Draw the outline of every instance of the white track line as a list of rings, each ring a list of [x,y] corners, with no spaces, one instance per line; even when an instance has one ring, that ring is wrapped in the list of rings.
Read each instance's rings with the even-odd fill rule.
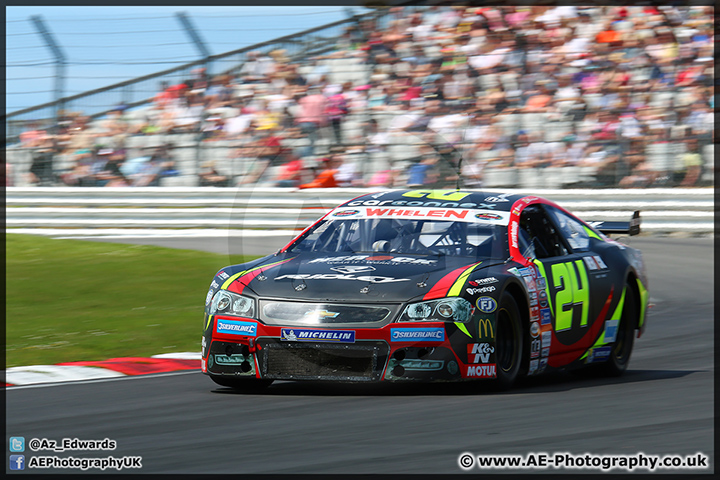
[[[9,386],[5,387],[5,390],[13,390],[35,388],[40,388],[60,386],[110,382],[146,378],[154,378],[180,375],[201,373],[200,369],[195,370],[186,370],[175,372],[171,372],[155,374],[150,374],[126,376],[118,377],[89,380],[85,380],[65,382],[24,385]]]

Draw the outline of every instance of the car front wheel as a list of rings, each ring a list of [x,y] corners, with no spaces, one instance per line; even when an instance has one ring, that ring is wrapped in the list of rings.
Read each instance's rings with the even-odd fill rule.
[[[523,334],[520,312],[516,302],[510,293],[504,292],[500,300],[496,316],[495,348],[496,362],[496,386],[502,390],[510,388],[519,374],[522,356]]]

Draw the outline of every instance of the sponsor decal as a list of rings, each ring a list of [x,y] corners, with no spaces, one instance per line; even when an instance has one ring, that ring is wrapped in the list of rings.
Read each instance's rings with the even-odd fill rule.
[[[541,343],[540,339],[537,338],[531,341],[530,355],[530,358],[535,358],[539,357],[540,352],[541,348]]]
[[[391,328],[391,341],[436,341],[441,342],[445,340],[445,332],[443,328]]]
[[[437,260],[432,260],[408,257],[401,257],[389,255],[378,255],[374,256],[364,255],[352,255],[348,256],[324,257],[314,259],[309,261],[308,263],[340,263],[344,264],[348,263],[369,262],[384,262],[382,264],[388,265],[397,264],[407,264],[430,265],[437,263]]]
[[[444,366],[444,361],[440,360],[424,360],[410,359],[406,359],[398,363],[400,365],[406,370],[417,371],[436,371],[441,370]]]
[[[551,331],[543,331],[541,336],[542,342],[542,346],[543,348],[550,347],[551,343],[552,335]]]
[[[619,320],[607,320],[605,324],[604,343],[612,343],[616,341],[617,331]]]
[[[534,360],[530,360],[529,365],[528,375],[532,375],[532,374],[536,373],[536,372],[538,368],[538,360],[536,359]]]
[[[549,355],[549,347],[542,347],[542,357],[548,357]]]
[[[360,276],[336,274],[289,274],[274,278],[276,281],[284,279],[305,280],[353,280],[371,283],[390,283],[397,282],[407,281],[411,280],[407,278],[395,279],[397,278],[378,276]]]
[[[540,317],[539,316],[538,309],[536,308],[534,308],[530,310],[530,317],[531,321],[539,321]]]
[[[599,268],[593,257],[589,256],[585,256],[584,255],[583,260],[587,266],[590,271],[598,270]]]
[[[219,286],[219,284],[213,280],[211,283],[211,288],[218,288]]]
[[[319,341],[345,343],[355,343],[355,330],[330,330],[308,329],[301,329],[297,328],[291,329],[283,328],[281,331],[281,340],[290,341]]]
[[[490,355],[495,352],[495,348],[488,343],[479,343],[474,344],[468,344],[467,347],[468,360],[467,364],[476,364],[480,363],[484,364],[488,363],[490,359]]]
[[[470,365],[466,366],[465,377],[486,378],[496,378],[496,364],[490,364],[488,365]]]
[[[550,325],[551,323],[551,318],[550,309],[548,308],[540,308],[541,325]]]
[[[376,270],[373,266],[351,265],[347,265],[349,266],[332,267],[330,270],[346,274],[367,272]]]
[[[538,373],[539,373],[545,370],[547,366],[547,357],[545,357],[540,359],[538,369]]]
[[[360,214],[360,210],[341,210],[343,211],[338,211],[333,213],[334,218],[335,217],[343,217],[354,216]]]
[[[477,213],[474,217],[483,220],[499,220],[503,218],[501,215],[493,213]]]
[[[521,276],[518,269],[516,267],[512,267],[508,269],[508,273],[510,273],[516,276]]]
[[[492,320],[489,318],[485,318],[478,321],[478,340],[494,340],[494,329]]]
[[[212,300],[213,294],[213,290],[214,289],[210,288],[206,297],[205,305],[207,306],[210,302]]]
[[[206,344],[206,340],[205,336],[202,336],[201,347],[201,357],[205,357]]]
[[[496,301],[492,297],[484,296],[477,299],[476,305],[480,312],[487,313],[491,313],[495,311],[497,307]]]
[[[232,355],[228,356],[224,354],[214,354],[214,362],[219,365],[240,365],[245,361],[245,357],[242,355]]]
[[[521,212],[521,205],[517,205],[511,210],[511,214],[513,215],[517,215],[519,216]]]
[[[547,286],[546,282],[546,278],[541,276],[536,279],[536,285],[538,290],[545,290]]]
[[[495,212],[491,210],[496,206],[483,203],[478,205],[474,203],[466,204],[451,203],[445,204],[439,202],[391,201],[379,202],[375,200],[362,201],[363,208],[356,210],[337,210],[332,212],[331,217],[350,217],[359,219],[382,218],[431,219],[458,221],[473,223],[477,222],[507,225],[509,214],[505,212]],[[388,204],[391,206],[367,206],[372,202]],[[433,208],[433,204],[441,208]]]
[[[599,362],[604,361],[608,359],[612,351],[612,346],[605,346],[603,347],[593,348],[588,356],[587,363]]]
[[[232,320],[218,319],[216,322],[216,332],[220,333],[247,336],[255,337],[257,330],[257,324],[252,322],[236,321]]]
[[[529,293],[530,304],[531,308],[533,306],[537,306],[538,304],[538,297],[537,292],[534,291]]]
[[[466,291],[469,295],[475,295],[483,293],[488,293],[492,292],[496,290],[495,286],[489,285],[491,286],[487,286],[478,288],[467,288]]]
[[[514,220],[511,224],[511,243],[514,248],[518,248],[518,222]]]
[[[510,201],[506,198],[512,194],[508,193],[504,193],[496,196],[489,196],[484,199],[485,200],[483,201],[497,203],[508,202]]]
[[[606,269],[608,268],[606,264],[604,262],[601,257],[596,255],[597,256],[593,256],[594,259],[598,265],[600,269]]]
[[[222,280],[226,280],[230,277],[229,276],[225,271],[221,271],[216,275],[219,276]]]
[[[589,271],[593,271],[598,270],[603,270],[608,268],[607,266],[599,255],[594,255],[592,256],[586,256],[582,257]]]
[[[499,282],[498,281],[498,279],[494,277],[485,277],[487,278],[482,278],[468,281],[468,284],[474,287],[490,284]]]
[[[203,358],[201,358],[201,371],[203,372],[207,372],[206,360]]]
[[[519,273],[524,277],[529,276],[534,278],[536,276],[536,272],[534,268],[530,267],[526,267],[518,269]]]
[[[540,325],[536,322],[532,322],[530,326],[530,333],[533,338],[539,337],[538,336],[540,332]]]
[[[544,308],[548,307],[548,298],[547,293],[544,289],[539,292],[539,299],[540,307]]]
[[[535,279],[531,276],[524,276],[522,277],[526,284],[529,292],[535,292],[536,290],[536,284]]]

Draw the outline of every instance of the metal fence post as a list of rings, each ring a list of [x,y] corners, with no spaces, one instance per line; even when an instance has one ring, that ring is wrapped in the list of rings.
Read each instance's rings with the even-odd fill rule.
[[[30,19],[55,57],[56,61],[55,96],[54,114],[55,124],[59,123],[60,112],[64,107],[63,97],[64,97],[65,68],[66,62],[66,57],[52,35],[46,27],[40,15],[30,16]]]

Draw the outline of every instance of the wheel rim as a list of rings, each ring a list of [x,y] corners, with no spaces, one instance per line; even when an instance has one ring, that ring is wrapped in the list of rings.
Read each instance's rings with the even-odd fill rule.
[[[518,347],[517,337],[518,339],[518,333],[516,329],[515,323],[511,321],[510,313],[505,309],[499,309],[498,316],[496,342],[496,358],[498,369],[504,372],[511,372],[515,366]]]

